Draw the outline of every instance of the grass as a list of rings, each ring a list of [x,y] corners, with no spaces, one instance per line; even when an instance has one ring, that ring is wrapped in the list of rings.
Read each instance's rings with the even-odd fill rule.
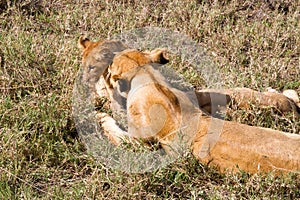
[[[72,90],[75,78],[80,66],[81,59],[77,44],[77,40],[81,34],[88,34],[93,39],[108,38],[117,33],[139,27],[150,26],[166,27],[187,34],[207,49],[208,53],[220,69],[226,87],[243,86],[262,91],[268,86],[281,91],[285,89],[294,89],[300,94],[300,69],[299,65],[300,49],[300,18],[299,1],[247,1],[234,0],[221,3],[217,1],[124,1],[83,1],[65,0],[35,1],[31,0],[17,1],[4,0],[0,2],[0,160],[0,199],[7,199],[270,199],[300,199],[300,181],[298,176],[291,174],[285,177],[275,177],[271,174],[263,175],[256,174],[252,175],[242,172],[235,174],[221,174],[214,169],[201,165],[190,154],[167,167],[150,173],[140,174],[128,174],[111,169],[100,163],[88,153],[77,134],[72,116]],[[274,128],[299,134],[299,121],[289,114],[280,116],[271,111],[260,111],[255,108],[251,112],[235,111],[227,118],[249,124]]]

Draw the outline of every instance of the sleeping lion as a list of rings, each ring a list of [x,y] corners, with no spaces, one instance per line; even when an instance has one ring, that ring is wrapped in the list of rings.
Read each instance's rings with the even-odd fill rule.
[[[110,41],[92,42],[82,36],[79,40],[79,46],[83,53],[83,66],[86,73],[86,80],[93,80],[89,82],[95,89],[95,93],[107,96],[111,102],[111,109],[115,112],[124,112],[127,119],[128,127],[127,131],[120,128],[114,119],[106,113],[99,113],[97,117],[105,133],[112,142],[118,145],[126,137],[136,140],[142,140],[146,143],[158,142],[168,154],[177,154],[182,147],[189,149],[200,162],[214,166],[222,171],[231,170],[235,171],[242,170],[252,173],[263,172],[295,172],[300,170],[300,135],[286,133],[266,128],[255,127],[215,118],[211,108],[212,104],[211,97],[220,98],[220,106],[224,106],[232,101],[236,103],[242,108],[247,108],[252,102],[260,106],[275,106],[282,112],[292,111],[299,116],[299,100],[297,96],[290,97],[280,93],[268,92],[261,93],[245,88],[239,88],[223,90],[207,90],[197,91],[193,94],[189,91],[183,91],[170,85],[166,79],[158,69],[170,60],[166,49],[156,49],[152,51],[140,51],[129,47],[119,41]],[[97,73],[88,73],[91,68]],[[102,57],[103,50],[108,56]]]

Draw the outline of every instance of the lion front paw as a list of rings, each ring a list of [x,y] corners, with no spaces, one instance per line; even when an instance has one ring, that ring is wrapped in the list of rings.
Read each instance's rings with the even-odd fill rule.
[[[104,133],[114,144],[119,145],[127,134],[127,132],[123,131],[117,124],[115,120],[109,115],[106,113],[98,113],[97,115],[96,113],[96,118],[99,122],[104,132]]]

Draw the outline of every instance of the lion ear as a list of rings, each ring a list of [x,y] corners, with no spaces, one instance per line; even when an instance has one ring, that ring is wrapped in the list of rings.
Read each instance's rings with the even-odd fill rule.
[[[91,42],[87,37],[81,36],[78,41],[78,45],[79,49],[81,49],[83,52],[91,43]]]
[[[163,48],[164,49],[157,48],[159,49],[155,49],[149,53],[150,55],[151,61],[154,62],[162,64],[165,64],[169,62],[169,58],[167,49]]]

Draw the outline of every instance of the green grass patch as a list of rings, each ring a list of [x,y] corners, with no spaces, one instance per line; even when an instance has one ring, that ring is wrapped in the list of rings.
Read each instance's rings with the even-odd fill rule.
[[[77,45],[77,39],[82,34],[88,34],[93,39],[108,38],[123,31],[146,26],[158,26],[176,30],[188,35],[205,47],[213,62],[220,68],[225,87],[247,87],[262,91],[268,86],[278,90],[293,89],[300,93],[299,45],[300,41],[299,6],[297,1],[260,1],[256,2],[235,0],[231,1],[156,1],[83,1],[79,3],[71,0],[29,1],[9,1],[5,0],[0,2],[0,159],[0,199],[265,199],[293,199],[300,198],[300,182],[298,176],[292,174],[286,177],[275,177],[271,175],[252,175],[242,172],[235,174],[221,174],[216,170],[200,164],[189,154],[169,166],[154,172],[142,174],[128,174],[111,169],[98,162],[88,153],[77,134],[72,116],[72,91],[75,77],[80,67],[81,57]],[[290,115],[280,116],[271,110],[261,111],[254,108],[248,112],[238,110],[232,112],[228,119],[234,120],[247,124],[263,126],[299,134],[299,120]],[[183,75],[198,87],[205,83],[188,69],[182,69]]]

